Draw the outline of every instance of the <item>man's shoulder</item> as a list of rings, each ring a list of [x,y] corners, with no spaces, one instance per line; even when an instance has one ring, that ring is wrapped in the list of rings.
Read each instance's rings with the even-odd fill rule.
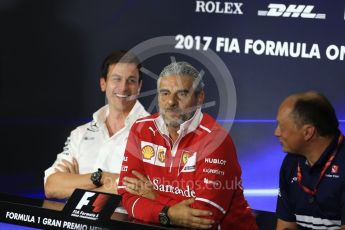
[[[228,134],[227,130],[216,121],[213,117],[206,113],[203,113],[203,117],[201,121],[199,126],[203,129],[209,133],[219,133]]]
[[[107,114],[109,109],[109,105],[107,104],[95,111],[92,116],[92,119],[84,120],[85,123],[80,125],[73,130],[72,132],[79,132],[83,133],[87,131],[90,131],[95,132],[99,130],[102,124],[104,124],[106,118],[106,114]]]
[[[304,159],[303,157],[297,154],[288,153],[284,158],[282,165],[282,168],[285,169],[289,169],[297,167],[298,162]]]
[[[130,113],[130,116],[132,116],[136,118],[136,119],[144,117],[151,115],[150,114],[144,107],[140,102],[140,101],[137,100],[135,104]]]
[[[158,114],[155,114],[151,115],[139,118],[134,122],[131,128],[132,132],[138,132],[138,130],[141,134],[143,130],[145,130],[154,125],[156,118],[160,115]]]
[[[81,134],[79,133],[84,133],[89,131],[94,132],[98,132],[100,129],[101,124],[98,122],[94,120],[92,120],[79,126],[72,131],[73,132],[77,133]]]
[[[198,135],[206,145],[208,145],[212,150],[211,145],[215,148],[222,146],[222,148],[227,149],[230,151],[230,149],[236,152],[234,143],[228,131],[222,126],[212,117],[209,114],[203,113],[203,117],[200,123],[198,131],[202,131],[202,135]]]
[[[154,121],[159,115],[157,112],[156,114],[150,115],[143,117],[140,118],[136,120],[135,124],[149,124],[153,122],[154,122]]]
[[[340,154],[338,155],[341,155],[344,159],[345,157],[345,137],[341,144],[338,151],[339,151]]]

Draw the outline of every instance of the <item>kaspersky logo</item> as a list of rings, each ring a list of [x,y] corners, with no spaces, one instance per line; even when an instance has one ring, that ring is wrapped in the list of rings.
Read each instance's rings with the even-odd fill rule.
[[[268,6],[268,10],[259,10],[258,12],[258,16],[282,17],[298,18],[319,19],[326,19],[326,14],[322,13],[316,13],[311,11],[315,10],[313,5],[298,5],[292,4],[288,5],[282,4],[270,3]]]
[[[92,204],[93,209],[91,210],[95,213],[97,213],[101,211],[106,203],[110,197],[111,196],[109,196],[105,194],[98,194]],[[84,206],[89,206],[90,203],[92,199],[96,194],[97,193],[89,192],[85,192],[83,196],[77,205],[75,209],[78,210],[83,209]]]

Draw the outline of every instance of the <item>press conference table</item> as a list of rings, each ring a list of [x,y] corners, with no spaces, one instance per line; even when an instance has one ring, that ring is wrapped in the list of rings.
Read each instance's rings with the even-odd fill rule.
[[[64,207],[65,203],[55,201],[35,199],[0,193],[0,222],[20,226],[26,226],[38,229],[86,229],[90,230],[113,229],[122,229],[126,228],[131,229],[182,229],[171,227],[167,228],[157,225],[145,223],[131,218],[127,215],[122,213],[114,212],[108,221],[93,221],[86,219],[77,218],[67,215],[62,211]],[[269,212],[255,210],[254,213],[256,216],[259,227],[266,230],[275,229],[276,218],[274,214]]]
[[[162,226],[144,223],[134,219],[129,218],[126,214],[114,212],[108,221],[94,221],[86,219],[76,218],[66,214],[62,211],[64,207],[65,203],[47,200],[43,200],[10,195],[0,193],[0,222],[11,224],[36,228],[41,229],[93,229],[97,230],[106,229],[122,229],[126,228],[135,229],[167,229]]]

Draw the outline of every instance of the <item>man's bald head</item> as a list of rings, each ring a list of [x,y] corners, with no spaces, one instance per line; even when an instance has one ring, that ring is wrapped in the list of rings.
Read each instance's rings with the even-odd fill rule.
[[[289,104],[292,105],[292,109],[291,113],[297,125],[300,126],[307,124],[313,125],[316,129],[320,136],[333,136],[338,132],[338,128],[339,124],[335,111],[333,107],[327,98],[322,94],[315,91],[308,91],[305,92],[294,94],[285,99],[281,106]]]

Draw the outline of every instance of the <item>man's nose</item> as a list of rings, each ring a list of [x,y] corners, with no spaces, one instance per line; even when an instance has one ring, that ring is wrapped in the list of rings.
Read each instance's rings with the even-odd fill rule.
[[[126,80],[122,80],[119,84],[118,89],[123,92],[127,91],[128,89],[128,82]]]
[[[177,105],[178,103],[177,98],[175,94],[171,94],[169,97],[167,103],[168,101],[169,106],[173,107]]]
[[[281,133],[280,130],[281,129],[277,126],[274,132],[274,134],[276,137],[280,137]]]

